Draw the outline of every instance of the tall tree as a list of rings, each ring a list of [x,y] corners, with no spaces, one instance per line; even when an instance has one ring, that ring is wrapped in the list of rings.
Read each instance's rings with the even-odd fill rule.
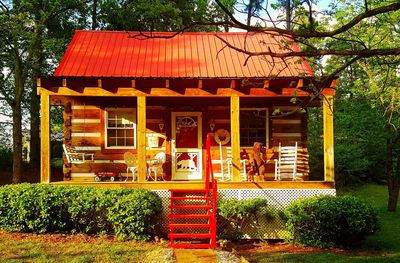
[[[386,123],[387,146],[386,153],[386,172],[389,196],[388,209],[393,212],[396,208],[399,193],[400,161],[398,146],[398,135],[397,116],[399,112],[397,108],[398,86],[399,81],[394,77],[398,75],[398,58],[400,54],[399,35],[400,2],[388,0],[381,1],[375,0],[337,0],[334,5],[330,5],[330,10],[323,12],[315,9],[315,0],[292,1],[292,6],[288,5],[289,0],[278,1],[279,7],[287,10],[292,9],[291,14],[286,16],[287,23],[286,28],[278,27],[280,21],[273,20],[268,9],[264,10],[269,17],[268,24],[253,26],[240,22],[235,16],[226,9],[220,1],[216,0],[219,5],[229,16],[228,25],[249,31],[260,32],[267,34],[289,35],[293,37],[293,41],[301,44],[303,50],[291,49],[291,41],[284,42],[281,47],[288,52],[276,52],[267,48],[262,52],[254,53],[239,47],[234,44],[222,39],[226,46],[242,52],[249,57],[256,56],[267,56],[278,59],[295,56],[314,58],[314,62],[320,62],[321,69],[316,72],[329,77],[334,77],[351,66],[361,68],[363,79],[363,88],[364,94],[371,92],[370,96],[371,102],[382,108],[382,116]],[[327,67],[321,62],[325,61],[324,56],[330,57],[332,62],[331,67]],[[389,68],[389,61],[391,61],[393,68]],[[309,90],[314,91],[319,95],[319,91],[314,89]],[[379,93],[373,91],[378,89]],[[389,60],[384,58],[389,56]],[[386,73],[382,68],[386,69]]]
[[[22,109],[24,96],[28,94],[30,111],[32,120],[31,125],[32,159],[38,167],[39,137],[39,102],[36,93],[35,79],[46,72],[46,67],[53,56],[49,49],[46,50],[46,45],[50,45],[53,42],[48,38],[50,34],[56,35],[65,34],[71,35],[73,31],[68,31],[70,22],[77,23],[78,19],[71,21],[71,15],[76,15],[77,8],[83,6],[86,2],[71,0],[61,2],[54,0],[22,0],[12,2],[0,1],[0,57],[3,62],[2,67],[2,71],[8,72],[9,80],[5,86],[4,82],[0,87],[0,93],[12,110],[13,120],[13,183],[19,183],[22,179]],[[60,31],[53,31],[58,25],[64,30]]]

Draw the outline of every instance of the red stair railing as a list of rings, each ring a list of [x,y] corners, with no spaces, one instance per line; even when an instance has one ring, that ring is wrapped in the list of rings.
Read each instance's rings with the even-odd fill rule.
[[[210,148],[211,146],[211,137],[208,133],[206,148],[206,167],[205,188],[201,189],[170,189],[170,202],[169,227],[170,231],[169,235],[170,241],[169,247],[178,248],[216,248],[216,223],[217,195],[217,182],[213,174]],[[192,221],[193,219],[206,220],[207,223],[197,223]],[[205,229],[209,230],[208,233],[200,232]],[[188,239],[191,240],[188,244]]]
[[[205,182],[207,191],[209,194],[210,182],[211,180],[211,187],[212,191],[211,195],[212,197],[212,213],[210,231],[211,236],[210,243],[210,247],[212,248],[216,248],[216,226],[217,222],[216,218],[217,200],[217,181],[214,177],[212,166],[212,161],[210,147],[211,149],[211,135],[207,133],[206,150],[206,178]]]

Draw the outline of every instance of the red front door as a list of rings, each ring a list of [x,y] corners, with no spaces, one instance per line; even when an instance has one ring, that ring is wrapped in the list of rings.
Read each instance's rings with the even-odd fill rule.
[[[201,130],[202,118],[201,112],[172,112],[172,149],[173,155],[172,162],[173,160],[172,179],[175,180],[202,180],[202,134]]]

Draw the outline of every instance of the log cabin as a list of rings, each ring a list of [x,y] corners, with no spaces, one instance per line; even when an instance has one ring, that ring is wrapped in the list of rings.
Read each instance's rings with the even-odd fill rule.
[[[298,198],[323,194],[335,194],[333,142],[333,102],[335,79],[317,81],[307,61],[298,57],[276,58],[246,55],[238,49],[256,53],[270,50],[277,52],[299,49],[290,37],[276,34],[254,33],[223,33],[187,32],[178,34],[161,32],[151,33],[104,31],[76,31],[74,36],[53,76],[42,77],[37,80],[38,91],[41,101],[41,183],[56,185],[92,185],[108,187],[140,187],[154,190],[163,198],[168,198],[168,189],[197,189],[204,184],[206,166],[205,155],[206,135],[211,134],[211,157],[214,174],[218,181],[219,198],[233,198],[243,199],[257,197],[267,198],[269,203],[281,207]],[[81,162],[70,162],[64,157],[63,179],[58,181],[52,178],[50,166],[50,106],[63,106],[64,130],[64,144],[82,153],[90,154],[94,157]],[[323,107],[324,180],[319,181],[309,181],[307,134],[308,119],[306,107]],[[296,170],[294,177],[286,177],[276,180],[276,164],[281,146],[297,146]],[[124,156],[126,152],[132,153],[137,161],[136,174],[127,171]],[[130,176],[129,180],[95,181],[96,175],[108,173],[117,174],[124,178]],[[254,157],[254,144],[261,145],[262,172]],[[159,152],[164,156],[160,169],[150,169],[154,164]],[[238,48],[228,48],[223,40]]]

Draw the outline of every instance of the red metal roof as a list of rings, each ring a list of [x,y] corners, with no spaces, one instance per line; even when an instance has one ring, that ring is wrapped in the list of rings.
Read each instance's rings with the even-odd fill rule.
[[[247,58],[245,54],[226,47],[222,41],[215,36],[220,37],[239,48],[245,48],[250,51],[261,52],[269,49],[276,52],[283,52],[283,43],[289,39],[282,36],[259,33],[188,33],[183,33],[171,38],[147,38],[143,40],[137,38],[127,37],[138,34],[134,32],[108,31],[76,31],[76,32],[54,75],[59,76],[104,77],[128,77],[139,78],[143,77],[166,78],[255,78],[278,77],[299,77],[314,76],[308,63],[298,57],[286,58],[285,60],[262,56],[253,56],[245,63]],[[151,35],[163,37],[170,36],[172,33],[160,32]],[[297,49],[297,45],[293,44],[293,49]]]

